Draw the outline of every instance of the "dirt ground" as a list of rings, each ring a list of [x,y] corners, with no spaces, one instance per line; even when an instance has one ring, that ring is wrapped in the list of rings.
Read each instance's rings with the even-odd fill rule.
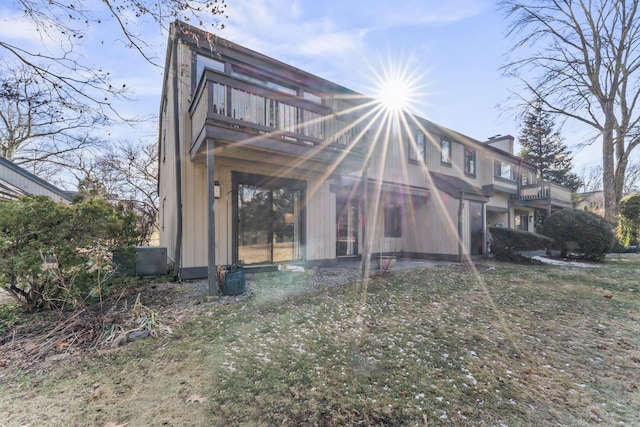
[[[9,296],[7,292],[2,289],[0,289],[0,304],[3,304],[13,302],[13,299]]]
[[[56,360],[73,356],[80,356],[97,351],[111,350],[127,343],[132,333],[149,330],[153,333],[159,333],[177,323],[195,306],[207,300],[207,281],[197,281],[185,283],[161,283],[133,285],[119,291],[102,301],[95,301],[80,310],[65,313],[47,312],[33,314],[29,318],[29,322],[25,322],[0,335],[0,366],[14,365],[24,367],[34,366],[43,361]],[[14,302],[6,291],[0,290],[0,304]]]
[[[29,320],[0,335],[0,366],[32,367],[44,362],[70,357],[79,357],[101,351],[110,351],[129,342],[130,334],[147,329],[153,335],[169,331],[188,319],[205,304],[227,304],[251,298],[265,286],[269,287],[271,282],[291,281],[293,276],[247,273],[245,293],[235,296],[209,296],[208,280],[200,280],[177,283],[171,282],[151,283],[142,281],[117,291],[102,301],[94,301],[81,310],[71,313],[42,312],[31,315]],[[302,275],[304,284],[296,279],[296,286],[303,286],[309,290],[347,284],[357,279],[359,270],[338,267],[319,269],[312,269]],[[14,301],[6,292],[0,290],[0,296],[3,303]]]

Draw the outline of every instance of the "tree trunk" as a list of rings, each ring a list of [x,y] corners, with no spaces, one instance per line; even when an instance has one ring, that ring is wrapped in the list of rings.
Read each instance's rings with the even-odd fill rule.
[[[606,129],[606,127],[602,135],[603,163],[603,186],[604,206],[605,220],[613,225],[616,223],[618,206],[617,200],[620,200],[616,195],[614,154],[613,133],[611,129]]]

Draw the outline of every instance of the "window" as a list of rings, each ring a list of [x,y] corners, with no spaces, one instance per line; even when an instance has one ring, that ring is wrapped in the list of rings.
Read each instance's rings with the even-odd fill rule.
[[[401,237],[401,225],[400,206],[392,204],[385,206],[384,227],[384,237]]]
[[[424,132],[418,131],[415,141],[415,146],[414,141],[410,141],[409,154],[409,159],[415,161],[424,161],[425,159],[426,138]]]
[[[451,164],[451,156],[452,144],[450,141],[442,139],[440,144],[441,152],[441,162],[445,164]]]
[[[290,95],[294,96],[298,95],[296,89],[284,85],[268,79],[260,74],[244,68],[239,66],[235,66],[232,68],[231,75],[233,76],[254,84],[269,88],[270,89]]]
[[[315,94],[305,91],[303,93],[303,98],[310,101],[320,104],[322,104],[322,98],[319,96]]]
[[[528,225],[529,221],[529,214],[526,212],[522,211],[516,211],[514,220],[515,224],[515,228],[520,230],[527,231],[528,231],[529,227]]]
[[[164,197],[162,202],[162,206],[161,223],[161,228],[163,232],[165,229],[165,209],[166,197]]]
[[[465,147],[464,153],[464,170],[466,174],[472,175],[476,175],[476,151]]]
[[[161,148],[162,154],[162,163],[164,164],[166,161],[166,129],[163,129],[162,136],[162,144]]]
[[[515,170],[515,166],[511,164],[502,162],[495,159],[494,166],[494,173],[495,177],[497,177],[513,181],[515,181],[516,177]]]
[[[209,69],[214,70],[220,72],[224,72],[224,63],[202,55],[197,55],[196,60],[196,69],[195,84],[198,83],[204,70]]]

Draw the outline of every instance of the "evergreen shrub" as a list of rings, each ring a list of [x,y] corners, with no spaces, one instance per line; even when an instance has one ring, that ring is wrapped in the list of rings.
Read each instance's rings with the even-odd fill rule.
[[[523,256],[519,252],[526,251],[531,251],[545,249],[549,248],[554,243],[553,239],[543,235],[522,230],[497,227],[490,227],[489,230],[492,236],[491,250],[496,259],[515,262],[524,262],[530,259]]]
[[[617,233],[620,240],[621,245],[625,247],[630,246],[637,246],[640,242],[640,194],[632,194],[622,198],[619,204],[619,213],[620,215],[617,229]]]
[[[135,215],[109,203],[104,199],[95,197],[82,199],[70,205],[57,204],[45,196],[32,196],[9,202],[0,203],[0,286],[27,310],[74,308],[78,306],[90,295],[98,297],[102,295],[103,285],[107,285],[115,270],[112,261],[112,253],[114,249],[133,246],[137,241],[138,235]]]
[[[551,237],[560,247],[562,257],[567,257],[569,253],[582,258],[592,260],[603,260],[608,252],[612,249],[615,241],[615,236],[611,226],[600,216],[591,212],[573,209],[563,209],[554,213],[545,219],[541,230],[542,234]]]

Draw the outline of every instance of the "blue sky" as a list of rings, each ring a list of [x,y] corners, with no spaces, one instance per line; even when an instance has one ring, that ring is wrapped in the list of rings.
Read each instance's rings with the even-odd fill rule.
[[[499,69],[506,61],[504,56],[512,42],[505,38],[505,19],[491,0],[404,0],[400,3],[379,0],[227,0],[227,19],[223,20],[225,28],[216,33],[222,37],[367,95],[375,94],[376,75],[383,67],[399,66],[416,78],[417,103],[412,108],[414,112],[433,121],[479,140],[498,134],[511,134],[518,137],[520,123],[509,108],[509,91],[517,89],[516,82],[502,77]],[[163,70],[147,63],[134,52],[123,49],[121,39],[104,37],[111,30],[103,27],[90,30],[83,52],[87,59],[111,70],[116,83],[122,82],[135,89],[135,100],[120,103],[124,113],[141,116],[154,115],[158,112]],[[38,42],[28,25],[20,21],[17,11],[0,5],[0,39]],[[600,147],[595,145],[581,150],[573,161],[576,173],[599,163]],[[146,26],[145,36],[162,65],[166,47],[166,35],[153,26]],[[152,123],[139,129],[121,128],[111,130],[112,138],[154,138],[158,126]],[[570,147],[581,140],[583,129],[567,123],[561,132]]]

